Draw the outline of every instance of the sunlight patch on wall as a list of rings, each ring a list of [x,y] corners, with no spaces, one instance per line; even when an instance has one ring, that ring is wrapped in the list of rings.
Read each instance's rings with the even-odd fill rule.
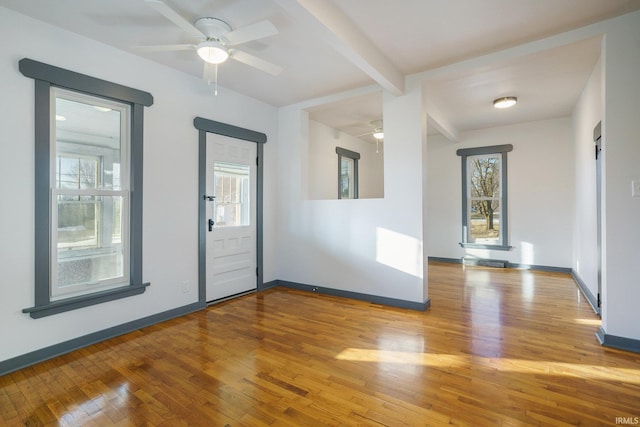
[[[521,242],[521,263],[528,265],[535,265],[535,255],[534,244],[527,242]]]
[[[376,233],[376,261],[387,266],[419,278],[423,278],[423,259],[422,242],[416,238],[400,233],[383,228],[377,226]]]

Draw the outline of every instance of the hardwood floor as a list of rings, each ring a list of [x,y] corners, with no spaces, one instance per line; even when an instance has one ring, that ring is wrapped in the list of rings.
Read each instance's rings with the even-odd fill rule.
[[[594,335],[600,322],[567,274],[494,269],[433,263],[429,267],[429,291],[433,307],[424,313],[279,288],[225,302],[202,311],[112,339],[0,378],[0,425],[193,426],[438,425],[494,426],[545,425],[614,425],[640,418],[640,355],[599,347]]]

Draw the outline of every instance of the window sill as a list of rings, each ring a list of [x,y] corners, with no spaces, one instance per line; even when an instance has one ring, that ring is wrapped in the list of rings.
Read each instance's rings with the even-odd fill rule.
[[[460,246],[464,248],[481,249],[486,249],[504,251],[509,251],[513,248],[512,246],[496,245],[481,244],[469,243],[459,243]]]
[[[24,313],[29,313],[30,317],[36,319],[56,314],[106,302],[141,294],[145,292],[146,288],[151,283],[144,283],[140,285],[133,285],[115,289],[111,289],[88,295],[79,296],[57,301],[50,302],[45,305],[26,308],[21,311]]]

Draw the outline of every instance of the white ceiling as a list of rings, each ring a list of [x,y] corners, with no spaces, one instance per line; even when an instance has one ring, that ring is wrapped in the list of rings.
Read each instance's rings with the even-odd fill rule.
[[[190,22],[201,16],[214,16],[227,22],[235,29],[267,18],[280,30],[277,35],[242,45],[242,50],[282,66],[284,73],[275,77],[234,61],[228,61],[219,68],[220,89],[228,88],[278,107],[377,83],[394,93],[402,90],[403,76],[432,69],[498,51],[640,9],[640,0],[270,0],[164,0]],[[428,88],[429,101],[454,129],[461,131],[566,115],[570,113],[600,54],[600,40],[590,39],[559,48],[459,72],[453,72],[431,79]],[[193,51],[142,53],[130,48],[135,45],[193,43],[194,39],[140,0],[0,0],[0,5],[198,77],[202,75],[202,62]],[[362,125],[382,116],[381,94],[370,94],[363,97],[312,112],[311,118],[354,134],[362,132]],[[512,110],[496,111],[491,106],[492,99],[506,95],[516,95],[521,102]],[[203,91],[209,90],[203,81]]]

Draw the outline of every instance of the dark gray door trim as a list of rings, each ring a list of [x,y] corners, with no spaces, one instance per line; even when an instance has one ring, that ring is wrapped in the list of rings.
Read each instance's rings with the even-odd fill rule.
[[[199,303],[206,303],[206,202],[204,197],[206,193],[206,134],[211,133],[257,143],[257,160],[256,219],[256,224],[257,290],[262,290],[264,286],[263,267],[263,189],[264,163],[263,159],[264,153],[263,144],[267,142],[267,136],[263,133],[208,119],[198,117],[194,118],[194,125],[199,131],[198,143],[199,147],[199,181],[198,236],[198,259]]]
[[[596,300],[597,314],[601,316],[602,294],[602,161],[601,159],[603,146],[601,136],[601,121],[594,127],[593,135],[595,146],[596,174],[596,208],[597,254],[597,293]]]

